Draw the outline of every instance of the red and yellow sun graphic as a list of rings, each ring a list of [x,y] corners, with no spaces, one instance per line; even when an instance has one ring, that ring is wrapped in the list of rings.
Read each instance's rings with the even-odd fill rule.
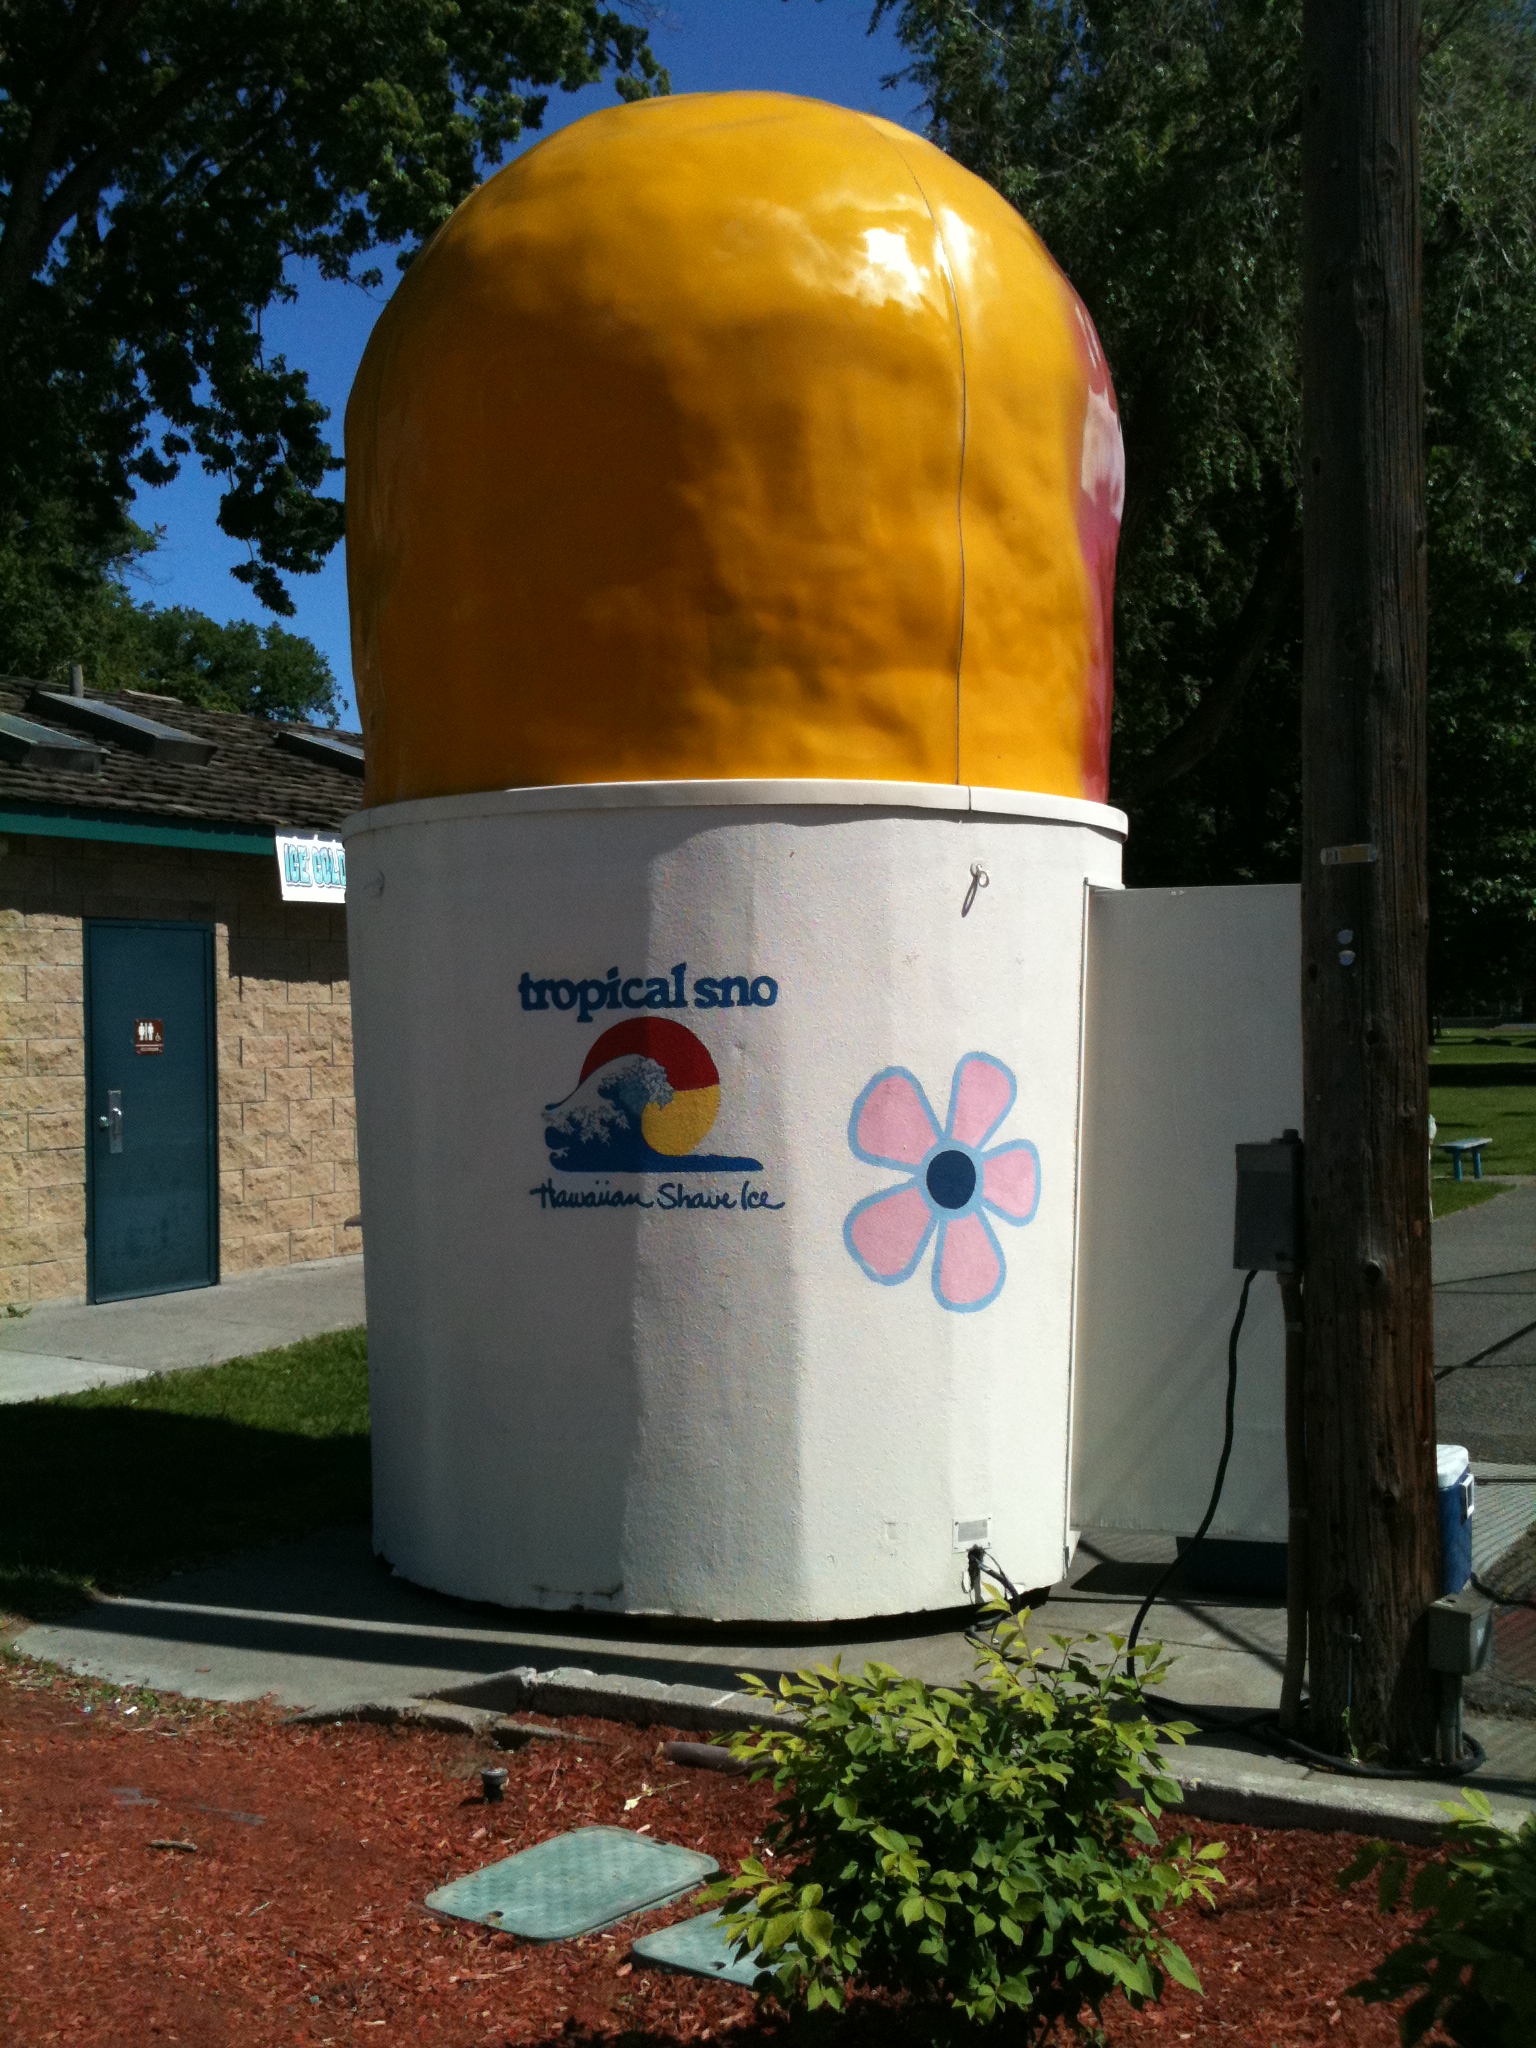
[[[641,1113],[641,1131],[646,1142],[656,1153],[677,1158],[692,1153],[714,1125],[720,1105],[720,1077],[712,1055],[692,1031],[670,1019],[645,1017],[628,1020],[602,1033],[590,1048],[579,1075],[578,1086],[612,1061],[637,1055],[652,1061],[662,1070],[673,1093],[667,1103],[647,1102]]]

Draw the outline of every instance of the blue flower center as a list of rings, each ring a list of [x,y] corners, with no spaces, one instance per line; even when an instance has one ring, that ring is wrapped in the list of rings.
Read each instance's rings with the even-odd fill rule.
[[[929,1196],[938,1207],[958,1211],[970,1201],[976,1188],[977,1174],[975,1163],[968,1153],[958,1150],[946,1150],[938,1153],[930,1160],[926,1173],[926,1185]]]

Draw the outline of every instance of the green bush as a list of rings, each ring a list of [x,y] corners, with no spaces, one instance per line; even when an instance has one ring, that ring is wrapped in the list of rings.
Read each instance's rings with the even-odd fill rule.
[[[1058,2016],[1073,2022],[1119,1987],[1136,2007],[1161,1995],[1168,1977],[1198,1992],[1199,1980],[1181,1949],[1158,1928],[1161,1914],[1195,1897],[1209,1902],[1222,1844],[1193,1853],[1187,1836],[1162,1849],[1153,1823],[1181,1794],[1165,1771],[1136,1681],[1084,1654],[1097,1639],[1053,1638],[1051,1651],[1032,1651],[1019,1618],[991,1609],[992,1634],[968,1686],[935,1690],[875,1663],[854,1678],[836,1666],[779,1680],[779,1695],[802,1718],[797,1728],[767,1725],[733,1737],[730,1748],[781,1793],[767,1841],[789,1867],[780,1876],[753,1858],[709,1890],[743,1952],[758,1951],[782,2001],[841,2008],[849,1980],[910,1992],[953,2022],[986,2023],[1009,2011],[1042,2029]]]
[[[1536,2038],[1536,1816],[1529,1816],[1517,1833],[1494,1826],[1488,1799],[1469,1789],[1454,1816],[1454,1845],[1420,1871],[1412,1889],[1411,1906],[1428,1917],[1408,1941],[1393,1950],[1351,1994],[1369,2003],[1393,2002],[1417,1993],[1400,2018],[1401,2040],[1411,2048],[1435,2025],[1461,2048],[1527,2048]],[[1396,1908],[1407,1872],[1403,1850],[1379,1841],[1366,1845],[1337,1881],[1346,1888],[1380,1865],[1379,1900],[1383,1912]]]

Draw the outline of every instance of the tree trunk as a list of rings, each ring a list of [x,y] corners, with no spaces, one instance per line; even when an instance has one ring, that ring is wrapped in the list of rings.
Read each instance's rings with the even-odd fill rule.
[[[1305,1293],[1312,1739],[1326,1749],[1414,1760],[1433,1753],[1434,1697],[1424,1655],[1424,1610],[1439,1590],[1427,1152],[1426,600],[1417,114],[1419,9],[1414,0],[1303,0],[1303,433],[1305,545],[1303,728],[1303,981],[1307,1250]]]

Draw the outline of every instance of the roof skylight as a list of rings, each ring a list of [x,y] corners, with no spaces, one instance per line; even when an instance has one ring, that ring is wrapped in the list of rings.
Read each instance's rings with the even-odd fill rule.
[[[214,743],[103,701],[36,689],[29,700],[29,708],[141,754],[170,763],[191,766],[205,766],[215,751]]]
[[[10,763],[41,769],[51,769],[90,774],[100,773],[103,757],[100,749],[86,741],[54,730],[12,713],[0,712],[0,758]]]
[[[280,727],[276,736],[276,744],[283,749],[317,762],[360,776],[364,773],[365,759],[363,750],[342,740],[301,728]]]

